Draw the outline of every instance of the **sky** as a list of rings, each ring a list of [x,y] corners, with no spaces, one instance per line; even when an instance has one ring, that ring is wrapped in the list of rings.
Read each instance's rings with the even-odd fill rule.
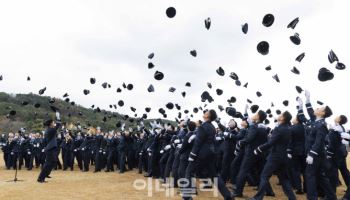
[[[299,95],[295,89],[295,85],[310,90],[312,101],[317,108],[316,100],[320,100],[331,107],[336,115],[350,113],[348,92],[350,69],[342,71],[335,69],[335,64],[330,64],[326,56],[332,48],[342,63],[346,65],[350,63],[349,46],[350,24],[349,1],[343,0],[283,0],[252,1],[213,0],[125,0],[62,0],[58,1],[36,0],[0,1],[0,73],[4,79],[0,84],[0,91],[11,93],[38,93],[39,89],[47,87],[45,95],[60,97],[67,92],[71,100],[88,108],[93,104],[102,108],[126,114],[132,114],[130,106],[136,107],[138,115],[144,114],[144,108],[149,106],[153,108],[149,116],[155,118],[162,117],[157,110],[169,102],[178,103],[183,108],[191,111],[194,107],[203,106],[200,96],[203,91],[208,90],[215,101],[207,107],[217,109],[217,105],[228,106],[226,100],[233,95],[238,100],[233,106],[238,110],[243,111],[247,97],[264,109],[269,108],[272,101],[276,106],[272,109],[291,110],[295,115],[295,98]],[[317,80],[318,71],[323,66],[334,72],[335,78],[327,82],[321,82]],[[270,43],[270,52],[265,57],[257,52],[256,45],[264,40]],[[248,88],[237,87],[232,79],[228,76],[231,71],[237,73],[242,83],[249,82]],[[262,19],[268,12],[275,16],[275,23],[269,28],[262,26]],[[134,84],[134,90],[116,93],[116,89],[124,82]],[[165,11],[170,5],[178,10],[176,16],[171,19],[166,16]],[[298,32],[302,43],[297,46],[292,43],[288,37]],[[298,16],[300,21],[295,29],[287,29],[287,24]],[[163,72],[165,76],[163,80],[157,81],[152,77],[156,70]],[[109,109],[109,104],[116,104],[120,100],[125,100],[125,106],[116,109]],[[156,67],[148,69],[148,56],[152,52],[156,53],[152,61]],[[168,118],[173,119],[177,116],[178,110],[167,110]],[[210,30],[205,29],[204,20],[210,16],[212,24]],[[214,71],[221,66],[227,74],[223,78]],[[301,64],[294,59],[303,51],[306,55]],[[245,23],[249,24],[248,34],[243,34],[240,27]],[[301,74],[297,76],[289,71],[295,66],[300,70]],[[110,83],[113,87],[105,90],[100,86],[104,82]],[[147,88],[151,83],[155,88],[155,93],[148,93]],[[277,73],[282,82],[278,83],[271,77]],[[217,96],[214,91],[219,88],[224,91],[223,95]],[[218,115],[228,122],[229,117],[223,112]],[[90,77],[96,78],[97,83],[92,86],[89,82]],[[195,49],[198,57],[192,57],[189,52]],[[169,86],[177,89],[175,93],[168,93]],[[289,107],[282,106],[283,100],[289,100]],[[86,96],[82,93],[85,88],[92,92]],[[258,90],[264,95],[259,98],[255,95]],[[185,82],[191,82],[192,88],[185,87]],[[272,68],[271,72],[264,70],[269,64]],[[207,87],[207,82],[211,82],[213,86],[211,90]],[[183,90],[187,93],[185,99],[180,95]],[[201,118],[201,113],[193,115],[195,119]],[[31,76],[31,82],[26,81],[27,76]]]

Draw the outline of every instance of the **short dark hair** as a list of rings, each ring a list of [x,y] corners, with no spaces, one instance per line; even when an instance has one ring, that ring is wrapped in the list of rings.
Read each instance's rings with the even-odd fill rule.
[[[345,115],[341,115],[339,116],[340,118],[339,124],[342,125],[346,124],[347,122],[347,117]]]
[[[266,112],[265,112],[261,110],[258,111],[259,121],[262,122],[267,118]]]
[[[46,127],[48,127],[52,124],[53,120],[51,119],[47,120],[42,124]]]
[[[329,108],[331,107],[326,106],[324,109],[325,115],[324,113],[324,118],[327,118],[333,115],[333,113],[331,109]]]
[[[282,115],[284,119],[284,123],[289,124],[292,118],[292,116],[290,112],[286,111],[282,113]]]
[[[210,116],[209,117],[210,122],[211,121],[215,121],[217,119],[217,115],[215,110],[212,109],[208,111]]]
[[[187,126],[188,126],[189,131],[192,131],[190,132],[195,131],[196,127],[196,123],[192,121],[190,121]]]

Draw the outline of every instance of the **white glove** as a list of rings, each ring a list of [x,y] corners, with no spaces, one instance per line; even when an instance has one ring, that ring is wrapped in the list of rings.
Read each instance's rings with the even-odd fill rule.
[[[266,125],[265,125],[261,123],[259,125],[258,123],[258,128],[262,128],[266,129],[267,128]]]
[[[217,142],[218,141],[221,141],[223,139],[220,137],[216,137]]]
[[[306,103],[310,103],[310,92],[307,90],[305,90]]]
[[[189,162],[193,162],[195,160],[193,158],[189,157],[188,160]]]
[[[350,134],[345,132],[342,132],[341,134],[341,138],[346,139],[350,139]]]
[[[28,155],[31,155],[31,152],[28,152]]]
[[[246,104],[244,109],[245,113],[248,113],[248,110],[249,106],[250,105]]]
[[[182,144],[177,144],[176,146],[177,148],[181,148],[182,146]]]
[[[256,155],[258,155],[258,153],[256,149],[254,151],[255,156]]]
[[[44,149],[42,149],[42,152],[44,152]]]
[[[309,155],[308,155],[306,159],[306,163],[310,165],[314,164],[313,163],[313,157]]]
[[[288,153],[287,156],[289,159],[292,159],[292,155]]]
[[[124,131],[125,127],[125,123],[123,123],[121,127],[121,131]]]
[[[347,145],[349,145],[349,141],[348,141],[344,139],[342,139],[342,144]]]
[[[188,143],[190,143],[195,139],[196,135],[193,135],[189,138]]]
[[[59,120],[60,120],[60,113],[58,112],[56,112],[56,119]]]
[[[171,147],[171,145],[166,145],[164,148],[164,150],[169,150]]]
[[[74,152],[77,152],[77,149],[74,149]]]
[[[164,152],[164,150],[161,150],[160,153],[163,154]]]
[[[151,156],[153,154],[149,153],[148,152],[148,156]]]
[[[236,150],[234,153],[235,156],[238,156],[239,152],[239,151]]]
[[[342,127],[339,125],[335,125],[332,127],[333,129],[334,130],[341,133],[342,132],[344,131]]]
[[[252,119],[250,118],[248,118],[247,121],[249,125],[252,125],[253,123]]]
[[[303,110],[303,102],[301,98],[299,97],[297,97],[298,107],[299,105],[299,110]]]
[[[175,145],[176,144],[180,143],[180,139],[175,139],[177,140],[174,140]]]
[[[229,132],[224,132],[224,136],[228,136],[229,134]]]

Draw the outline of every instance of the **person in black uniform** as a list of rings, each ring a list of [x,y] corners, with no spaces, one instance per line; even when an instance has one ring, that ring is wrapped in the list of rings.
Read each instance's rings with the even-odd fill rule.
[[[325,199],[329,200],[333,200],[337,199],[335,193],[332,189],[328,178],[326,175],[326,166],[327,164],[325,148],[325,140],[328,133],[327,125],[325,119],[329,117],[333,114],[331,109],[327,106],[321,107],[315,110],[314,111],[310,102],[310,93],[307,91],[305,91],[306,101],[306,105],[309,116],[310,117],[311,125],[309,132],[306,139],[306,155],[307,153],[306,163],[307,163],[305,171],[306,176],[307,196],[308,200],[317,200],[318,196],[317,185],[321,188],[325,195]]]
[[[223,136],[224,135],[223,149],[224,155],[223,153],[222,164],[222,169],[220,173],[222,178],[226,183],[229,178],[230,170],[231,161],[232,162],[234,158],[234,154],[236,143],[236,139],[235,137],[238,133],[236,129],[237,127],[237,122],[232,119],[231,119],[228,124],[228,128],[226,128],[220,123],[218,123],[218,127],[219,126],[221,130],[224,130]]]
[[[124,173],[126,169],[125,166],[127,150],[127,146],[125,134],[129,134],[127,130],[126,133],[121,133],[119,139],[118,148],[117,146],[118,151],[118,155],[119,169],[119,173]],[[121,129],[124,130],[124,128]],[[124,124],[123,127],[125,126]]]
[[[113,172],[114,170],[114,161],[116,157],[116,153],[117,149],[116,150],[117,144],[116,138],[115,138],[113,133],[109,133],[107,140],[106,149],[107,147],[107,159],[106,172]]]
[[[83,169],[82,164],[82,153],[79,148],[81,145],[83,141],[81,134],[81,132],[78,132],[76,136],[74,137],[73,138],[73,150],[72,161],[73,159],[72,163],[74,163],[75,158],[76,159],[78,164],[79,169],[81,170]]]
[[[216,120],[217,116],[215,110],[209,110],[204,113],[203,117],[204,121],[202,125],[198,128],[196,136],[193,147],[191,151],[188,159],[189,163],[186,169],[186,174],[185,176],[189,183],[186,188],[194,187],[190,183],[193,181],[190,181],[194,174],[194,173],[198,173],[202,169],[199,167],[204,167],[208,170],[208,175],[212,180],[217,177],[218,189],[225,200],[229,200],[234,199],[229,191],[225,185],[225,184],[221,177],[217,175],[215,168],[215,158],[214,143],[216,131],[214,126],[213,126],[212,122]],[[189,190],[191,191],[183,193],[183,199],[192,199],[193,191]]]
[[[87,134],[86,134],[80,147],[79,148],[82,153],[83,167],[83,172],[88,172],[89,170],[90,162],[92,155],[92,142],[93,144],[92,130],[89,130]]]
[[[306,164],[305,159],[306,159],[305,152],[305,129],[304,124],[306,121],[303,111],[303,104],[302,100],[298,96],[297,100],[299,105],[297,106],[298,112],[297,116],[292,120],[291,133],[292,134],[288,149],[287,148],[288,155],[287,153],[288,158],[292,160],[291,173],[291,177],[293,186],[296,190],[296,194],[304,194],[301,177],[302,174],[305,183],[305,168]]]
[[[340,115],[335,118],[335,125],[330,127],[329,132],[327,139],[327,160],[329,161],[330,167],[329,165],[328,175],[333,191],[336,192],[336,188],[339,182],[338,168],[341,172],[340,167],[341,163],[346,160],[347,152],[346,147],[343,143],[343,139],[341,134],[345,132],[345,130],[343,126],[347,121],[347,119],[344,115]],[[342,174],[344,180],[346,184],[350,177],[349,172],[346,168],[345,170]]]
[[[59,112],[56,112],[56,123],[51,119],[46,121],[43,126],[47,127],[47,129],[45,133],[46,147],[45,145],[44,151],[46,156],[46,160],[37,180],[40,183],[44,183],[45,181],[46,183],[45,178],[49,176],[57,160],[57,152],[58,148],[56,138],[56,134],[61,125]]]
[[[297,200],[294,194],[290,183],[288,179],[287,169],[288,163],[287,152],[287,148],[291,138],[291,132],[289,128],[290,124],[290,120],[292,119],[292,115],[287,111],[278,116],[278,126],[273,130],[272,135],[268,142],[259,146],[254,150],[254,154],[256,155],[260,154],[269,149],[272,149],[268,156],[267,161],[265,165],[261,174],[260,181],[257,194],[249,200],[262,200],[264,197],[268,187],[271,187],[269,180],[273,173],[277,172],[280,184],[281,184],[284,192],[289,200]]]
[[[12,144],[11,146],[14,136],[14,134],[13,133],[9,133],[8,136],[7,141],[4,142],[2,146],[2,150],[4,154],[4,158],[6,169],[8,169],[8,170],[13,166],[12,162],[12,158],[11,154],[13,146]]]
[[[254,151],[259,145],[264,144],[267,140],[268,131],[261,124],[267,117],[265,112],[260,109],[257,113],[250,118],[248,118],[249,127],[246,134],[246,137],[238,142],[236,146],[236,150],[241,151],[242,148],[244,148],[244,156],[236,180],[236,188],[233,195],[239,197],[243,197],[243,191],[247,177],[248,173],[252,171],[258,164],[263,162],[265,156],[261,155],[255,156]],[[267,194],[273,196],[273,192],[268,190]]]
[[[180,159],[178,174],[179,180],[185,178],[186,173],[186,169],[188,165],[189,162],[188,159],[193,146],[193,142],[196,135],[196,123],[191,121],[187,123],[188,131],[189,132],[185,135],[184,140],[179,151]],[[179,184],[177,185],[181,185],[183,184]],[[181,187],[180,190],[181,192]]]
[[[230,179],[232,184],[235,185],[236,183],[236,178],[238,174],[244,155],[244,150],[239,151],[238,149],[235,149],[235,153],[234,151],[235,157],[231,164],[230,169]],[[245,138],[247,132],[248,126],[249,126],[247,121],[245,120],[247,119],[243,119],[241,123],[241,129],[240,129],[238,134],[234,136],[237,142]]]
[[[102,164],[103,148],[103,141],[104,139],[103,134],[100,129],[101,128],[97,127],[97,133],[95,139],[95,168],[94,172],[100,172],[102,168]]]
[[[72,159],[73,149],[73,140],[69,132],[64,135],[64,140],[63,140],[61,145],[62,149],[62,152],[64,156],[63,159],[63,171],[65,171],[69,168],[73,171],[74,160]]]

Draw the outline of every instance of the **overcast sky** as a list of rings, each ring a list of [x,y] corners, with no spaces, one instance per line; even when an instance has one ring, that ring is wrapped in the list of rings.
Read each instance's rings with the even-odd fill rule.
[[[311,91],[311,96],[316,108],[316,100],[320,100],[331,106],[335,114],[349,114],[349,70],[340,71],[328,62],[327,55],[332,48],[340,60],[346,64],[350,64],[350,24],[349,1],[334,0],[330,1],[312,0],[235,1],[229,0],[123,0],[62,0],[58,1],[36,0],[0,1],[0,73],[5,78],[0,84],[0,91],[11,93],[38,93],[39,89],[47,87],[46,95],[60,97],[67,92],[72,100],[88,108],[93,104],[107,109],[110,104],[114,104],[123,99],[127,104],[122,108],[118,107],[117,112],[132,114],[130,106],[135,107],[141,115],[147,105],[153,108],[150,117],[162,117],[158,112],[158,107],[164,107],[167,102],[179,103],[184,110],[203,105],[200,100],[200,94],[205,90],[209,90],[206,83],[211,81],[213,88],[210,92],[215,101],[208,107],[217,108],[218,103],[227,107],[226,100],[233,95],[237,98],[236,109],[243,110],[247,97],[266,110],[272,101],[280,110],[289,109],[295,113],[296,84]],[[322,67],[327,67],[336,75],[332,81],[320,83],[317,78],[318,70]],[[264,57],[256,51],[257,43],[263,40],[270,42],[270,53]],[[237,87],[228,74],[236,71],[242,83],[249,82],[248,89]],[[268,29],[262,25],[262,17],[271,12],[275,17],[275,23]],[[134,90],[116,93],[116,89],[124,82],[134,84]],[[176,7],[177,15],[170,20],[164,12],[170,6]],[[300,34],[301,44],[297,47],[288,38],[296,32]],[[156,53],[153,59],[155,69],[147,69],[148,56],[152,52]],[[163,72],[166,77],[161,81],[157,81],[152,77],[156,70]],[[294,30],[287,28],[288,23],[298,16],[300,21]],[[205,30],[204,21],[207,17],[211,18],[212,24],[210,30]],[[225,77],[218,76],[215,71],[219,66],[223,67],[226,73]],[[242,34],[241,27],[244,23],[249,23],[249,30],[247,35]],[[301,63],[296,62],[294,58],[304,51],[306,55]],[[301,75],[296,75],[290,72],[294,65],[301,71]],[[112,85],[112,89],[102,89],[101,84],[106,81]],[[177,111],[167,111],[170,120],[177,116]],[[223,96],[216,96],[215,91],[218,87],[224,90]],[[276,73],[280,76],[281,83],[276,82],[271,78]],[[148,93],[147,88],[152,83],[155,88],[155,93]],[[95,77],[97,82],[94,86],[89,83],[89,77]],[[289,100],[291,105],[287,108],[282,105],[282,100]],[[189,52],[193,49],[197,50],[197,58],[192,57]],[[83,89],[89,89],[92,93],[86,97],[83,93]],[[170,86],[177,88],[175,93],[167,92]],[[184,87],[187,80],[192,83],[192,88]],[[272,70],[268,72],[264,70],[267,65],[272,65]],[[255,91],[259,91],[264,95],[258,99]],[[186,99],[181,96],[182,90],[187,92]],[[220,117],[228,119],[227,115],[222,113]],[[29,82],[25,81],[27,76],[33,79]],[[194,116],[199,119],[201,113]]]

